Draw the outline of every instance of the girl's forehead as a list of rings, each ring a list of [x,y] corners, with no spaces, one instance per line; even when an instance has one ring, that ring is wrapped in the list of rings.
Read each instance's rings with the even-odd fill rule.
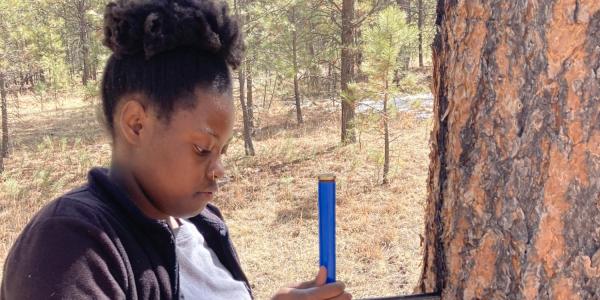
[[[233,113],[234,108],[233,104],[233,100],[231,94],[224,94],[210,91],[202,93],[196,92],[195,98],[196,104],[193,109],[189,110],[190,114],[195,116],[202,115],[206,115],[208,116],[216,114],[225,114],[225,115]]]
[[[182,109],[173,115],[173,121],[179,129],[191,130],[215,136],[226,135],[229,130],[233,127],[234,117],[233,112],[234,110],[232,100],[225,95],[214,95],[207,94],[203,95],[199,95],[195,107],[188,109]]]

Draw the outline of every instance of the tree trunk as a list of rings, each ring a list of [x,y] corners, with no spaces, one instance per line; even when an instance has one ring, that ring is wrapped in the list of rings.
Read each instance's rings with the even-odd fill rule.
[[[349,83],[353,81],[354,53],[352,49],[353,45],[353,34],[352,21],[354,18],[354,0],[343,0],[342,7],[342,31],[341,70],[342,111],[341,126],[341,140],[344,144],[356,142],[356,138],[354,126],[354,114],[355,116],[354,100],[349,96],[350,92],[348,88]]]
[[[268,91],[268,87],[271,81],[270,70],[268,67],[265,71],[264,82],[264,86],[262,104],[262,108],[265,108],[266,106],[266,100]]]
[[[94,59],[94,61],[92,65],[91,72],[91,79],[95,81],[97,80],[98,66],[98,59]]]
[[[82,59],[83,68],[82,75],[82,84],[86,86],[89,79],[90,79],[90,75],[89,50],[89,43],[88,39],[86,15],[87,6],[85,0],[82,0],[77,3],[78,8],[80,43]]]
[[[411,0],[396,0],[396,2],[399,7],[406,12],[406,18],[407,24],[413,23],[412,22],[412,17],[411,4]]]
[[[336,70],[336,63],[334,62],[330,62],[330,73],[332,78],[331,82],[330,91],[330,97],[335,108],[335,102],[337,94],[338,89],[337,88],[338,77],[338,73]]]
[[[280,76],[276,71],[274,83],[272,88],[271,93],[268,104],[267,109],[267,111],[269,111],[274,99],[277,87],[279,86],[279,83],[281,80]]]
[[[388,119],[388,95],[389,97],[388,88],[388,78],[385,81],[385,86],[383,104],[383,114],[384,136],[384,154],[383,177],[383,185],[388,184],[388,178],[390,163],[390,147]]]
[[[252,73],[251,62],[247,61],[246,65],[247,69],[246,80],[247,88],[247,96],[246,101],[248,114],[249,124],[250,131],[251,135],[254,135],[254,115],[253,110],[254,106],[253,101],[253,86]]]
[[[397,0],[397,4],[401,9],[405,11],[406,17],[406,24],[411,24],[412,22],[412,15],[411,0]],[[402,62],[403,71],[404,70],[408,70],[410,66],[410,61],[411,57],[410,52],[405,49],[400,49],[398,53],[399,56]],[[397,73],[399,75],[400,73],[398,70]],[[397,76],[399,80],[400,76]]]
[[[494,1],[490,0],[442,1],[438,2],[438,32],[434,44],[434,128],[432,132],[423,271],[420,286],[422,291],[442,291],[442,299],[597,299],[600,293],[600,2],[595,0]]]
[[[245,149],[245,154],[251,156],[255,155],[252,139],[252,135],[250,126],[250,122],[248,110],[244,97],[245,93],[244,92],[245,74],[244,76],[243,66],[240,66],[238,73],[239,81],[239,85],[240,101],[242,110],[243,124],[243,130]]]
[[[246,80],[244,72],[244,65],[241,65],[238,70],[239,94],[241,107],[242,111],[243,125],[243,134],[244,138],[245,154],[251,156],[255,156],[255,151],[253,146],[252,137],[252,130],[250,126],[250,119],[248,110],[245,99],[245,92],[244,88]],[[234,9],[240,28],[243,28],[244,24],[244,18],[239,12],[243,4],[243,0],[234,0]]]
[[[424,65],[423,60],[423,25],[424,19],[423,21],[424,16],[423,5],[423,0],[418,0],[418,32],[418,50],[419,68],[423,68]]]
[[[8,157],[8,125],[7,102],[7,98],[5,76],[3,73],[0,73],[0,99],[1,103],[2,133],[2,141],[0,151],[0,174],[3,170],[3,158]]]
[[[294,84],[294,97],[295,101],[296,111],[297,120],[298,124],[302,124],[303,120],[301,108],[300,93],[299,89],[298,74],[297,51],[297,33],[296,29],[297,27],[296,20],[296,8],[297,7],[293,6],[291,11],[290,20],[294,28],[292,32],[292,50],[293,68],[294,76],[293,80]]]
[[[361,38],[362,40],[362,32],[360,27],[356,27],[353,32],[354,38],[353,46],[354,50],[354,61],[355,65],[354,70],[354,82],[367,82],[368,79],[367,74],[362,71],[363,54],[360,46],[362,43]],[[358,15],[357,18],[361,18]]]

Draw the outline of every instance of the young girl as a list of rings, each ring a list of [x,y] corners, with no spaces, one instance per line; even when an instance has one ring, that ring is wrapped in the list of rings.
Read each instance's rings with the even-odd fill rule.
[[[228,15],[226,4],[200,0],[120,0],[107,6],[105,16],[105,43],[113,52],[106,65],[101,89],[104,114],[112,140],[112,161],[110,169],[95,168],[89,172],[87,184],[51,202],[30,221],[14,244],[6,260],[0,299],[225,299],[250,299],[252,295],[248,280],[241,267],[221,214],[217,208],[209,203],[217,191],[217,182],[224,174],[222,159],[231,138],[234,119],[231,70],[239,65],[243,50],[238,24]],[[351,299],[341,282],[325,285],[326,270],[321,267],[315,280],[278,290],[273,299]]]

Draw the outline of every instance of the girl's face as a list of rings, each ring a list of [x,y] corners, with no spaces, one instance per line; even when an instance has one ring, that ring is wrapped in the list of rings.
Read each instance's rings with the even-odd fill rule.
[[[197,106],[191,109],[187,108],[175,109],[169,123],[157,118],[155,113],[149,114],[144,134],[131,156],[129,164],[137,185],[147,202],[142,205],[151,210],[155,217],[168,216],[186,218],[199,214],[217,191],[217,184],[216,180],[224,176],[224,168],[221,157],[226,151],[232,135],[234,116],[234,109],[231,93],[222,94],[205,89],[198,89],[195,94]]]

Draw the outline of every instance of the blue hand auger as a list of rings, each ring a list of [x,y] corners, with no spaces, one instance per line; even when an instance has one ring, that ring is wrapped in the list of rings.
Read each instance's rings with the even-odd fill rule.
[[[327,274],[326,283],[331,283],[336,281],[336,263],[335,240],[335,217],[336,195],[336,187],[335,176],[331,174],[327,174],[318,176],[318,197],[319,219],[319,242],[320,266],[325,266],[327,270]]]

